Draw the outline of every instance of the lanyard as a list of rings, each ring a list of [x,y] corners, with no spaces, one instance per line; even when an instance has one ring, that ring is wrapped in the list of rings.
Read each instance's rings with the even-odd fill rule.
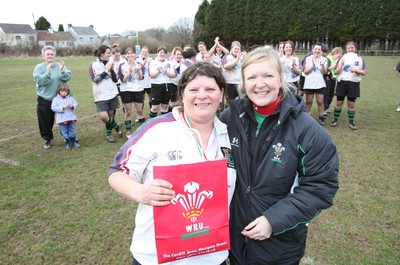
[[[197,149],[200,156],[206,160],[208,160],[206,154],[202,148],[202,145],[198,138],[199,137],[195,137]],[[182,117],[186,124],[189,128],[193,129],[191,125],[190,120],[182,110]],[[215,139],[217,140],[217,136],[215,126],[213,126],[213,130]],[[215,155],[215,159],[217,158],[218,154],[218,148]],[[200,136],[199,133],[198,135]]]

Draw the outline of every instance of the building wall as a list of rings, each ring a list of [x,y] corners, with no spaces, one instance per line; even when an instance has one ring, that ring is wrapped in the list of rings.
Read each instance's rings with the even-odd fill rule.
[[[37,42],[37,38],[36,35],[30,34],[5,34],[1,29],[0,32],[0,43],[4,43],[8,46],[24,46],[31,47],[35,46]]]
[[[68,41],[57,41],[45,40],[41,40],[43,41],[38,41],[38,43],[39,47],[43,47],[47,45],[50,45],[56,48],[72,48],[76,47],[76,42]]]
[[[90,35],[88,36],[78,36],[77,39],[77,44],[80,45],[87,45],[96,46],[100,45],[100,40],[99,36],[94,35]]]

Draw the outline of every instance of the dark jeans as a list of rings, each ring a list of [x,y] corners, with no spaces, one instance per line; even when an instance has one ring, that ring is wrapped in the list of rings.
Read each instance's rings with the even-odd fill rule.
[[[50,101],[46,100],[41,97],[38,96],[37,101],[38,103],[37,108],[37,112],[39,127],[41,137],[46,141],[51,141],[53,138],[53,131],[52,131],[54,123],[55,118],[55,114],[51,109],[51,105],[52,101]]]
[[[329,108],[331,103],[332,103],[334,96],[336,85],[336,79],[331,79],[329,80],[325,80],[326,84],[326,88],[324,98],[324,110],[330,109]]]

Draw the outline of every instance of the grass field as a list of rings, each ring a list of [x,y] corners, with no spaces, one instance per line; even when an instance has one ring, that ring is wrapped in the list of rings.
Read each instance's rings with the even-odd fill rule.
[[[79,102],[77,132],[82,148],[67,151],[56,126],[53,146],[49,151],[42,148],[43,142],[39,135],[36,114],[36,99],[32,71],[41,58],[10,58],[0,59],[0,108],[1,112],[0,147],[0,264],[131,264],[132,259],[129,249],[134,223],[135,203],[124,200],[110,188],[107,182],[107,171],[115,154],[126,139],[118,139],[114,145],[104,140],[104,126],[96,114],[87,67],[93,57],[63,58],[73,74],[70,84],[74,97]],[[333,207],[323,212],[309,225],[309,235],[303,264],[400,264],[400,202],[399,198],[400,160],[400,113],[395,112],[400,98],[400,77],[396,75],[395,68],[399,57],[365,57],[368,73],[361,83],[362,96],[357,102],[356,123],[359,129],[354,132],[347,128],[346,107],[336,128],[325,127],[338,147],[340,158],[340,187]],[[117,120],[122,122],[122,110],[117,111]],[[316,103],[311,114],[316,117]]]

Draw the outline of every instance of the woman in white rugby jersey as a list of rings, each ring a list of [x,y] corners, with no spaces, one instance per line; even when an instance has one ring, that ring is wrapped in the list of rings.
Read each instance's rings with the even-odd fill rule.
[[[225,48],[223,42],[222,43],[219,39],[219,37],[216,37],[214,41],[215,43],[208,52],[208,53],[211,57],[211,62],[219,68],[222,68],[222,61],[225,56],[225,55],[229,54],[229,50]]]
[[[243,59],[243,53],[241,50],[241,45],[239,41],[233,41],[231,45],[231,49],[229,54],[225,56],[223,66],[223,74],[226,79],[227,85],[225,93],[228,104],[230,100],[234,100],[238,95],[237,89],[241,79],[241,66]]]
[[[150,112],[150,118],[153,118],[157,116],[159,109],[162,115],[168,113],[169,102],[171,98],[171,94],[170,90],[172,85],[172,78],[176,77],[175,71],[172,66],[170,61],[166,58],[167,50],[163,45],[157,49],[157,56],[150,64],[150,75],[152,87],[151,92],[152,97],[151,98],[152,104]]]
[[[127,48],[125,51],[125,60],[127,60],[120,65],[118,72],[119,79],[121,80],[120,91],[121,100],[123,104],[125,111],[125,119],[126,137],[129,138],[132,134],[132,122],[131,120],[132,106],[132,102],[135,108],[139,123],[142,124],[144,123],[145,119],[143,115],[143,105],[144,99],[143,88],[139,85],[139,80],[143,79],[143,75],[141,69],[142,65],[135,61],[135,54],[133,48]]]
[[[305,59],[304,68],[305,79],[304,84],[304,91],[306,95],[306,111],[310,114],[311,107],[313,102],[314,94],[316,95],[316,100],[318,108],[319,119],[318,120],[320,125],[322,126],[326,125],[325,118],[323,115],[324,109],[324,97],[326,85],[323,75],[327,73],[327,58],[322,55],[322,47],[321,43],[317,42],[313,45],[312,55]]]
[[[149,75],[149,69],[150,63],[153,59],[149,54],[149,48],[146,46],[142,46],[140,54],[136,60],[136,62],[142,65],[141,69],[142,71],[143,79],[139,81],[140,86],[143,88],[144,99],[146,94],[148,99],[149,109],[151,108],[151,79]],[[138,122],[138,119],[136,119],[135,122]]]
[[[337,99],[336,106],[334,110],[334,117],[330,125],[332,127],[337,126],[337,122],[341,113],[344,102],[345,97],[347,97],[348,118],[349,122],[348,127],[353,130],[356,130],[357,128],[354,122],[356,109],[355,106],[356,98],[360,96],[360,84],[362,77],[367,74],[367,71],[365,63],[362,57],[359,56],[356,52],[357,47],[355,42],[351,41],[346,44],[346,54],[338,61],[337,66],[335,72],[338,75],[337,80],[338,81],[336,91],[336,95]]]
[[[178,84],[180,77],[182,73],[185,69],[186,68],[181,66],[184,60],[182,53],[183,51],[181,47],[175,47],[172,54],[173,58],[171,61],[172,67],[173,68],[175,72],[175,76],[172,80],[171,91],[171,96],[169,110],[171,112],[172,108],[177,106],[181,103],[178,99],[178,92],[177,94],[178,88]]]
[[[291,91],[297,94],[298,86],[298,82],[300,78],[301,70],[300,61],[298,57],[294,55],[295,46],[293,42],[291,41],[286,41],[283,48],[283,54],[280,58],[284,68],[286,77],[286,82],[292,84],[296,89],[296,91]]]

